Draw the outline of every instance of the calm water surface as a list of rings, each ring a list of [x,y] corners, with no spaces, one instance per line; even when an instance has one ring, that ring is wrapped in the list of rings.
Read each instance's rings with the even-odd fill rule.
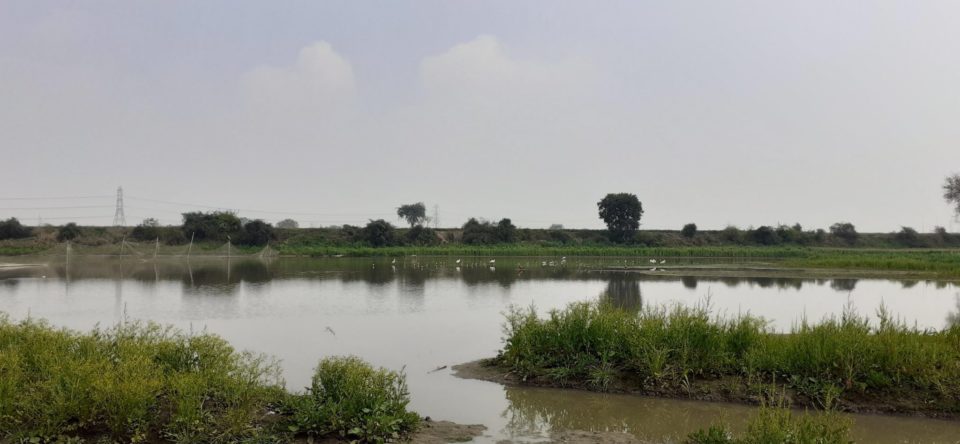
[[[454,258],[407,258],[387,259],[345,259],[203,260],[75,259],[67,265],[62,259],[33,268],[0,270],[0,310],[19,320],[29,315],[47,319],[55,325],[85,330],[126,318],[158,321],[194,331],[205,330],[222,336],[239,348],[270,354],[281,360],[288,387],[295,390],[305,386],[317,361],[323,356],[352,354],[389,369],[406,369],[415,411],[437,418],[488,426],[484,442],[505,439],[532,440],[547,436],[552,429],[621,430],[655,442],[672,442],[721,418],[737,425],[754,410],[744,406],[599,394],[577,391],[509,387],[453,377],[448,369],[435,369],[494,355],[501,345],[503,313],[513,305],[545,311],[579,301],[606,298],[620,306],[709,303],[717,313],[749,313],[766,318],[775,329],[786,330],[803,317],[814,320],[837,315],[849,306],[869,315],[883,305],[906,322],[925,328],[941,328],[960,315],[960,287],[949,282],[873,279],[811,279],[722,277],[701,278],[591,270],[599,265],[624,264],[622,259],[570,259],[563,263],[557,258],[497,259],[495,268],[485,259],[464,258],[458,267]],[[857,415],[854,435],[859,442],[960,442],[960,422]],[[645,260],[631,260],[627,265],[641,265]]]

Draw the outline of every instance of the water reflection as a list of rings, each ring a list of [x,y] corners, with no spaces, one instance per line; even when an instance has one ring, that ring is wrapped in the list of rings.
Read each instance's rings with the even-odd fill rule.
[[[946,321],[947,327],[960,326],[960,294],[955,295],[955,302],[956,308],[953,312],[949,312],[946,317]]]
[[[620,303],[639,299],[638,283],[645,282],[680,282],[685,289],[696,290],[698,286],[719,284],[731,288],[743,286],[801,291],[804,285],[827,286],[839,292],[853,292],[860,280],[852,278],[802,278],[774,276],[697,276],[694,270],[688,275],[641,273],[622,271],[599,271],[595,268],[604,264],[602,260],[571,261],[562,265],[542,265],[548,262],[532,259],[500,258],[496,267],[489,267],[484,259],[470,259],[458,264],[447,258],[405,258],[391,263],[392,259],[238,259],[224,260],[210,259],[189,261],[177,260],[151,260],[123,258],[89,259],[58,263],[54,262],[35,267],[12,269],[0,269],[0,282],[7,286],[16,285],[16,278],[59,278],[68,283],[85,280],[122,278],[147,284],[181,280],[185,289],[215,289],[219,293],[234,293],[240,284],[262,284],[276,280],[299,279],[335,279],[345,282],[363,282],[374,286],[398,283],[409,293],[423,293],[425,284],[432,279],[456,279],[469,286],[497,285],[507,290],[520,282],[539,280],[608,280],[610,285],[605,294],[622,296]],[[922,281],[915,279],[891,280],[907,290],[916,286]],[[925,280],[939,289],[956,286],[957,282]]]
[[[683,442],[688,433],[721,422],[728,424],[736,431],[745,428],[747,420],[756,412],[753,408],[742,405],[640,397],[627,395],[592,393],[579,391],[508,386],[504,388],[506,400],[510,403],[501,415],[505,420],[505,429],[502,434],[513,437],[546,436],[553,430],[578,430],[631,433],[645,442]],[[856,442],[885,443],[953,443],[960,432],[960,422],[870,415],[855,415],[852,436]]]
[[[640,282],[636,274],[626,273],[611,273],[606,276],[609,278],[605,291],[600,294],[600,299],[609,303],[616,307],[631,311],[638,311],[643,307],[643,303],[640,286]]]

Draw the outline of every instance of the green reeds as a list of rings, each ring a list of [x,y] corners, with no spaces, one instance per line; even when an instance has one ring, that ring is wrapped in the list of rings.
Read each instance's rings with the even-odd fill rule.
[[[726,387],[746,387],[743,399],[760,395],[769,383],[785,385],[794,392],[798,404],[827,408],[846,400],[879,404],[891,400],[903,401],[900,409],[960,414],[960,325],[940,331],[917,330],[894,320],[889,314],[881,310],[877,324],[849,310],[839,317],[813,324],[803,321],[788,334],[775,333],[760,319],[747,315],[732,317],[713,316],[707,306],[647,308],[635,313],[596,303],[575,303],[562,310],[554,310],[545,318],[540,318],[531,310],[513,310],[507,315],[505,345],[497,360],[524,379],[552,384],[581,386],[601,390],[616,387],[628,390],[664,391],[679,394],[695,392],[701,382],[724,381]]]

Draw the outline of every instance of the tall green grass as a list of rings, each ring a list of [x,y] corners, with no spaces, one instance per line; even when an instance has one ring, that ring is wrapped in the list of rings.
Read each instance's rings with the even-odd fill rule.
[[[403,375],[381,369],[375,369],[355,358],[329,358],[320,362],[311,393],[286,393],[274,362],[262,356],[238,352],[220,338],[209,334],[189,335],[156,324],[124,323],[86,333],[53,328],[43,322],[31,320],[15,323],[0,315],[0,441],[23,443],[72,442],[85,438],[118,442],[226,443],[249,442],[285,442],[307,433],[322,436],[344,437],[363,442],[381,442],[399,437],[416,428],[420,417],[405,410],[408,400]],[[312,422],[303,420],[306,411],[317,412]],[[300,430],[303,424],[311,424],[311,430]]]
[[[827,408],[846,401],[882,403],[891,400],[918,400],[916,410],[960,414],[960,325],[941,331],[922,331],[895,321],[888,313],[881,311],[876,324],[848,309],[840,318],[830,318],[816,324],[803,321],[787,334],[779,334],[768,328],[765,322],[752,316],[722,317],[712,315],[707,307],[659,307],[630,312],[599,303],[575,303],[562,310],[554,310],[545,318],[539,318],[533,310],[513,310],[507,315],[505,345],[497,360],[524,379],[563,385],[578,385],[604,391],[613,387],[654,390],[673,389],[678,393],[689,392],[704,382],[733,378],[735,383],[762,392],[766,383],[787,384],[796,394],[798,403]]]

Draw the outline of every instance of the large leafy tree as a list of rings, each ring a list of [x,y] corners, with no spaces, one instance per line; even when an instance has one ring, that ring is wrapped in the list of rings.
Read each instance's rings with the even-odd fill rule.
[[[407,221],[411,227],[418,225],[420,225],[427,220],[426,213],[426,206],[421,202],[412,204],[402,205],[397,209],[397,216]]]
[[[611,239],[616,242],[625,242],[630,240],[639,227],[639,222],[643,212],[642,205],[636,195],[629,193],[612,193],[607,195],[598,203],[599,213],[599,217],[604,221],[608,228]]]
[[[960,174],[954,174],[954,175],[947,177],[943,186],[944,192],[943,198],[950,204],[955,206],[955,211],[958,216],[960,216]]]
[[[395,243],[395,236],[394,227],[389,223],[384,220],[381,219],[377,220],[370,220],[368,224],[361,230],[361,237],[365,242],[374,247],[381,247],[391,245]]]
[[[0,221],[0,240],[9,239],[14,239],[30,237],[32,234],[31,230],[20,223],[18,219],[14,218],[9,219],[4,221]]]

